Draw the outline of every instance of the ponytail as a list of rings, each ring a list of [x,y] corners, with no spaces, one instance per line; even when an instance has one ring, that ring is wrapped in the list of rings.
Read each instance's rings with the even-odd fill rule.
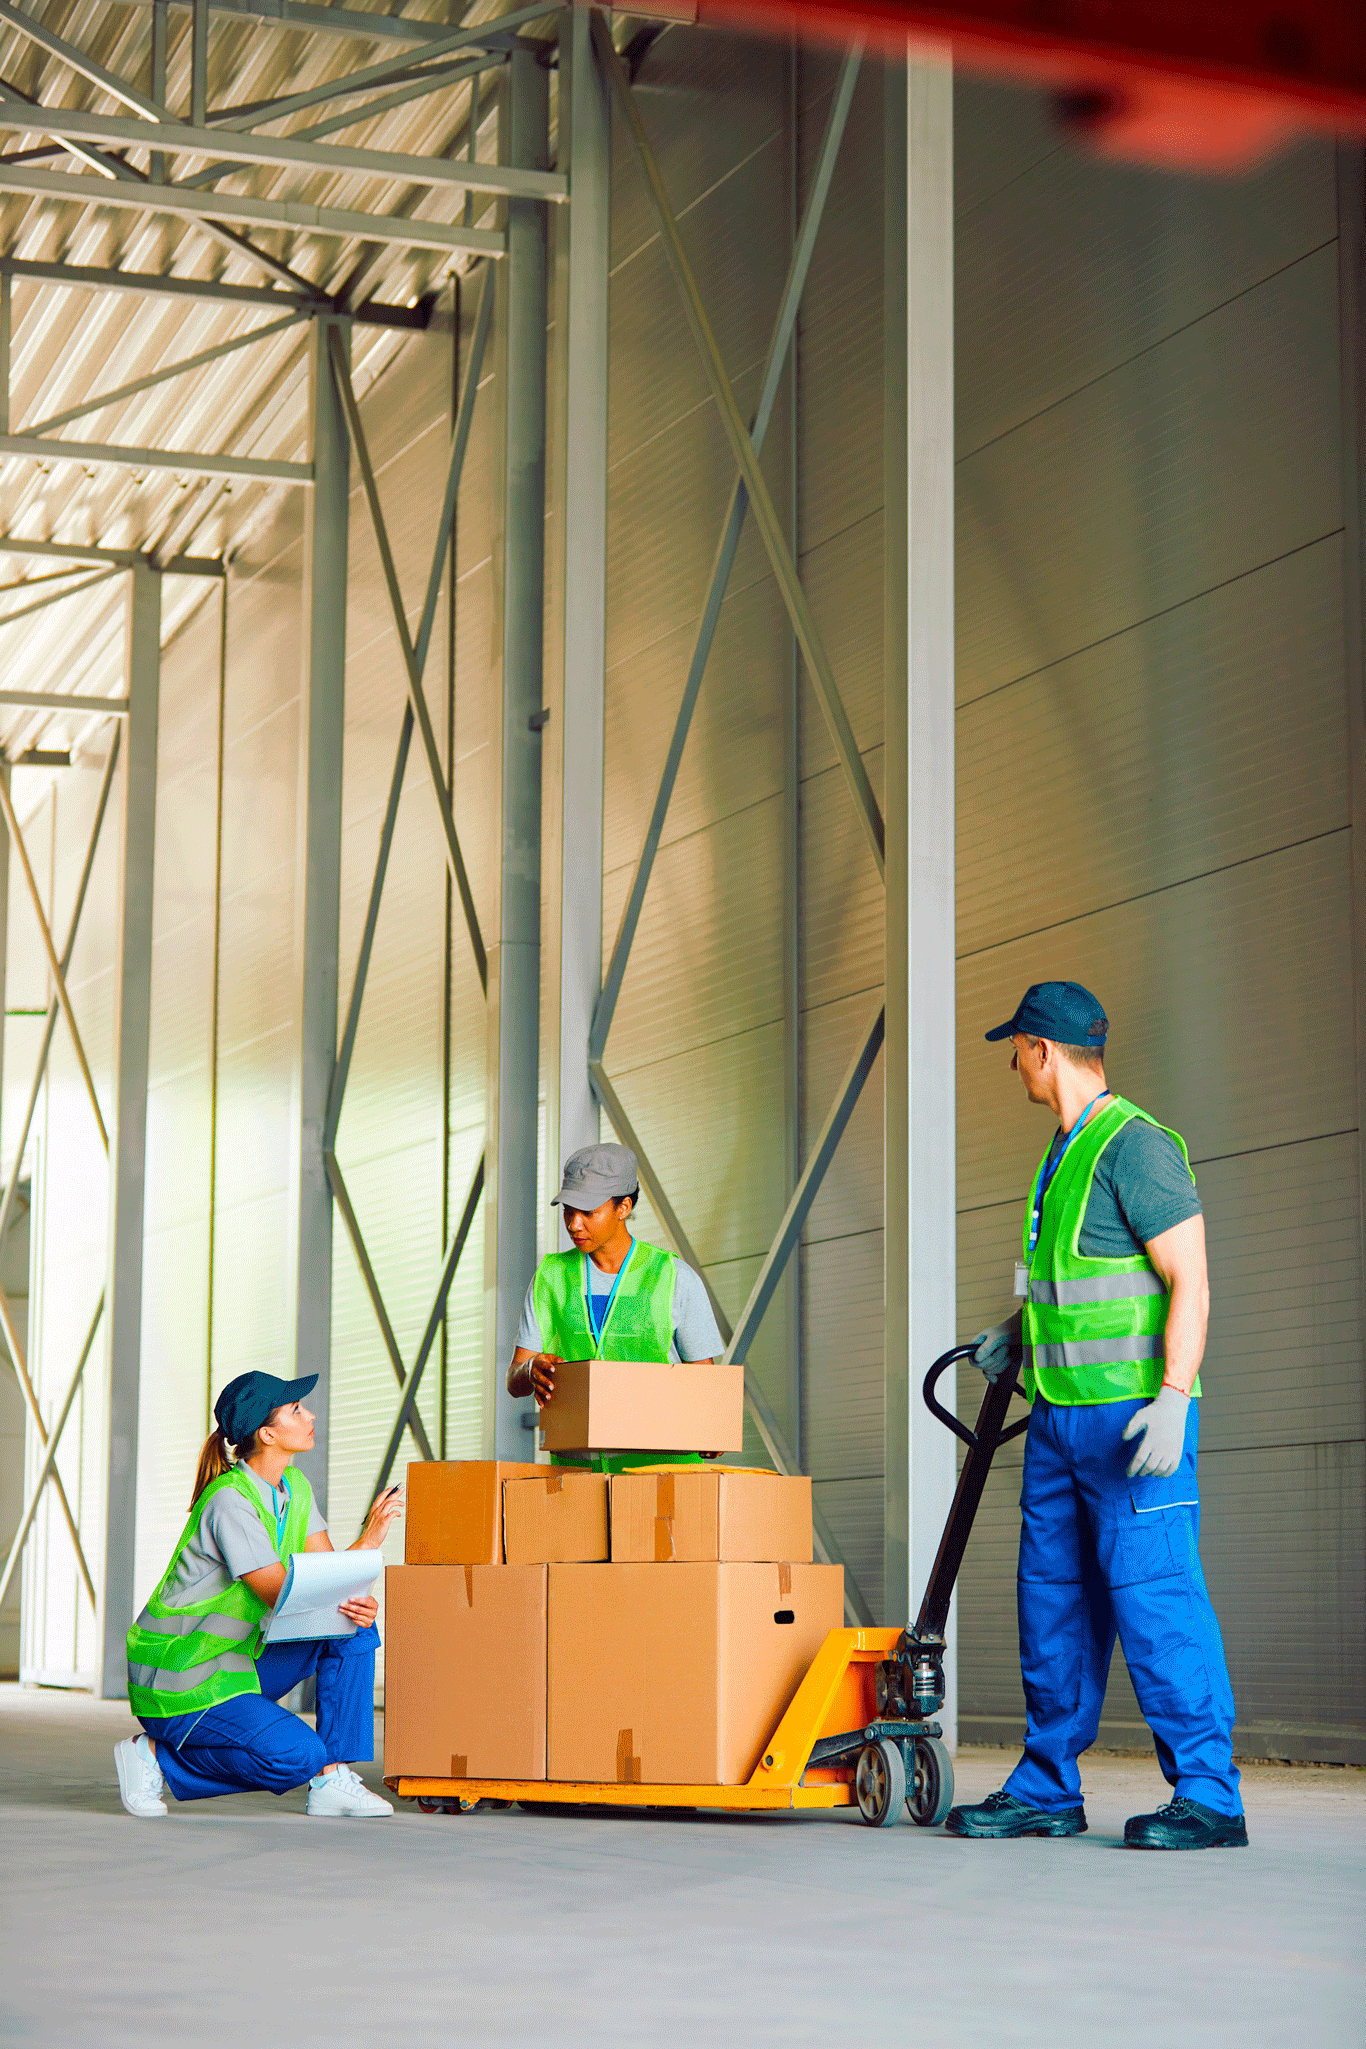
[[[232,1463],[228,1454],[228,1442],[220,1425],[206,1439],[200,1454],[191,1504],[192,1509],[208,1486],[229,1471]]]

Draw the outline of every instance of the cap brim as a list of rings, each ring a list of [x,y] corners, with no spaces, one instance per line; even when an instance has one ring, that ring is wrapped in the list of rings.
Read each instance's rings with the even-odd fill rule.
[[[298,1378],[287,1383],[290,1389],[290,1399],[296,1401],[301,1399],[315,1387],[319,1378],[319,1374],[310,1374]]]
[[[552,1202],[552,1206],[568,1206],[580,1210],[592,1210],[609,1200],[620,1200],[634,1191],[610,1187],[569,1189],[563,1186]]]
[[[1013,1018],[984,1034],[985,1041],[999,1041],[1013,1036],[1020,1028]]]

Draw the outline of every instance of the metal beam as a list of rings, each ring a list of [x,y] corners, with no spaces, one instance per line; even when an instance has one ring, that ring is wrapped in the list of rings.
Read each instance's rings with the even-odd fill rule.
[[[324,1162],[332,1193],[353,1249],[399,1389],[405,1384],[406,1373],[397,1342],[350,1196],[334,1152],[324,1152]],[[434,1454],[419,1415],[414,1415],[411,1426],[425,1460],[431,1460]]]
[[[884,1618],[899,1623],[913,1616],[937,1550],[955,1487],[954,1445],[917,1398],[927,1364],[954,1344],[956,1331],[954,820],[953,80],[950,63],[927,56],[884,68],[884,710],[887,822],[885,957],[887,1022],[885,1077]],[[956,1664],[951,1620],[944,1718],[951,1742],[956,1724]]]
[[[134,1614],[134,1570],[141,1358],[146,1136],[150,1034],[162,582],[158,573],[143,564],[130,573],[126,666],[129,709],[121,807],[120,890],[115,941],[115,991],[112,1057],[114,1141],[110,1151],[109,1245],[107,1274],[109,1427],[105,1559],[100,1616],[99,1697],[118,1698],[126,1691],[125,1636]]]
[[[0,260],[0,284],[7,275],[71,289],[106,290],[180,297],[212,302],[317,314],[334,314],[332,303],[313,290],[298,292],[203,279],[7,258]],[[430,320],[429,308],[389,306],[368,302],[347,315],[358,324],[425,332]]]
[[[339,97],[357,95],[388,82],[420,83],[431,76],[430,59],[457,53],[480,42],[479,27],[442,37],[431,47],[413,54],[392,57],[361,67],[310,88],[213,116],[214,129],[233,135]],[[487,58],[473,59],[470,66],[444,65],[433,68],[442,83],[469,75],[475,65],[484,66]],[[504,62],[507,38],[503,38],[495,61]]]
[[[208,99],[208,0],[192,0],[191,59],[191,121],[200,127],[206,123]]]
[[[160,120],[162,109],[120,77],[102,67],[76,46],[47,28],[45,24],[4,0],[0,0],[0,20],[87,81],[150,121]]]
[[[0,435],[0,457],[16,457],[55,463],[73,463],[83,466],[106,466],[139,470],[160,470],[191,475],[214,476],[306,486],[313,482],[312,467],[305,464],[194,452],[185,452],[50,439],[34,435]]]
[[[423,73],[395,90],[294,132],[297,140],[312,142],[371,120],[398,107],[408,105],[439,90],[446,90],[505,61],[501,54],[496,58],[477,58],[465,63],[438,68],[430,75]],[[234,160],[225,160],[189,176],[183,181],[187,187],[208,187],[239,167]],[[266,103],[264,108],[245,109],[240,125],[246,129],[280,116],[271,110],[275,103]],[[356,90],[354,86],[337,84],[332,96],[339,97]]]
[[[504,1370],[514,1348],[522,1300],[536,1263],[540,995],[541,711],[543,701],[545,457],[548,286],[546,209],[524,198],[508,201],[508,261],[499,275],[499,387],[503,396],[501,605],[496,854],[497,922],[489,943],[487,1073],[485,1281],[486,1455],[515,1459],[523,1447],[524,1404],[508,1394]],[[499,113],[499,159],[514,165],[540,168],[548,159],[548,77],[535,56],[518,50],[504,77]]]
[[[496,232],[413,218],[316,205],[299,199],[280,200],[201,192],[167,184],[105,182],[93,177],[0,165],[0,190],[65,200],[85,206],[110,207],[169,215],[208,226],[217,221],[454,252],[466,251],[487,256],[503,255],[503,237]]]
[[[274,137],[231,130],[232,162],[404,182],[437,189],[474,190],[498,196],[561,202],[568,197],[567,181],[560,174],[509,165],[471,163],[468,159],[431,157],[305,140],[297,135]],[[46,105],[19,105],[0,99],[0,131],[47,134],[66,142],[96,142],[129,149],[155,145],[159,152],[177,156],[219,156],[224,148],[224,133],[216,127],[161,121],[155,123]]]
[[[0,537],[0,554],[9,554],[36,559],[62,559],[78,563],[104,563],[128,570],[144,562],[161,569],[163,573],[220,578],[226,574],[222,558],[208,557],[174,556],[159,564],[148,552],[9,535]]]
[[[12,350],[12,275],[9,267],[0,268],[0,434],[8,434],[10,426]]]
[[[883,820],[808,603],[751,440],[746,429],[683,246],[676,221],[630,85],[601,14],[593,12],[593,35],[640,162],[648,197],[660,228],[661,242],[714,397],[721,422],[747,490],[760,534],[870,849],[880,874],[883,867]]]
[[[619,1140],[636,1154],[643,1188],[674,1252],[698,1274],[706,1290],[723,1342],[730,1343],[732,1326],[674,1210],[618,1094],[600,1061],[590,1063],[591,1078]],[[745,1404],[776,1471],[792,1475],[800,1470],[757,1380],[745,1366]],[[845,1612],[855,1626],[870,1624],[873,1615],[818,1505],[813,1503],[813,1531],[817,1555],[825,1562],[840,1565],[844,1572]]]
[[[556,442],[563,452],[556,482],[554,531],[561,564],[558,585],[560,659],[546,679],[551,719],[544,733],[548,814],[543,826],[543,860],[550,869],[546,896],[550,987],[557,992],[546,1021],[546,1169],[556,1174],[565,1156],[600,1137],[600,1111],[588,1075],[591,1026],[600,988],[603,945],[601,889],[603,837],[609,282],[611,206],[611,105],[583,8],[570,8],[561,19],[559,148],[575,194],[572,207],[556,219]],[[567,1244],[560,1225],[555,1243]]]
[[[1348,746],[1349,850],[1351,886],[1351,972],[1355,1024],[1354,1047],[1358,1112],[1356,1151],[1359,1196],[1358,1241],[1360,1284],[1366,1301],[1366,402],[1366,155],[1359,144],[1342,138],[1337,145],[1339,397],[1342,471],[1344,643]]]
[[[161,367],[145,376],[90,398],[65,411],[29,425],[25,431],[30,437],[49,434],[77,419],[138,394],[186,373],[203,367],[226,356],[298,326],[304,317],[300,312],[293,311],[278,320],[200,351],[190,357]]]
[[[67,696],[55,692],[0,690],[0,707],[9,707],[46,710],[56,716],[64,713],[82,716],[106,716],[119,718],[127,716],[128,702],[126,698],[108,699],[80,696]],[[111,576],[118,572],[110,571],[106,575]]]
[[[309,4],[309,0],[209,0],[210,11],[286,30],[304,28],[315,34],[433,46],[431,53],[450,46],[450,32],[444,24],[403,13],[387,14],[337,6]],[[531,5],[461,31],[462,41],[491,47],[512,41],[512,31],[558,11],[556,6]],[[189,10],[194,0],[169,0],[178,9]],[[150,0],[131,0],[134,5],[150,4]]]
[[[121,572],[112,568],[99,571],[86,580],[68,585],[62,590],[48,593],[29,604],[7,613],[0,614],[0,627],[18,621],[69,597],[108,582]],[[54,693],[0,691],[0,705],[53,705]]]
[[[626,900],[592,1024],[591,1057],[600,1059],[604,1052],[712,645],[750,501],[743,480],[737,476],[722,527],[688,672],[643,846]],[[781,381],[861,62],[861,46],[846,53],[837,82],[801,225],[796,238],[768,352],[750,436],[756,456],[762,448]]]
[[[300,1461],[326,1514],[329,1449],[332,1303],[332,1198],[324,1137],[337,1043],[347,591],[351,445],[346,416],[330,362],[333,349],[349,356],[349,333],[321,320],[313,326],[310,354],[312,449],[315,484],[306,531],[299,774],[295,956],[298,1032],[291,1125],[292,1318],[295,1373],[319,1375],[312,1401],[316,1416],[314,1448]]]

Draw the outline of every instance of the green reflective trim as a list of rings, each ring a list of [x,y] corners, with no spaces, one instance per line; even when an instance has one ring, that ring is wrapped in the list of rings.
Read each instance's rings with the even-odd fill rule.
[[[1031,1277],[1029,1285],[1029,1301],[1042,1306],[1072,1306],[1084,1303],[1121,1300],[1151,1295],[1166,1295],[1165,1284],[1151,1266],[1135,1264],[1134,1270],[1054,1282]]]

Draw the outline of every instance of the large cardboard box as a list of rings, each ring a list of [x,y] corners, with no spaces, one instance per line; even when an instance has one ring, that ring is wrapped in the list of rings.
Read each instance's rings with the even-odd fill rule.
[[[784,1476],[761,1470],[691,1466],[626,1472],[611,1479],[611,1557],[616,1562],[768,1561],[811,1562],[813,1545],[811,1480],[806,1476]]]
[[[386,1571],[384,1776],[540,1780],[546,1777],[547,1690],[546,1685],[547,1568],[543,1566],[402,1566]]]
[[[555,1781],[611,1781],[650,1784],[736,1784],[746,1782],[828,1631],[843,1623],[843,1569],[817,1564],[727,1563],[619,1564],[549,1566],[548,1699],[548,1776]]]
[[[540,1413],[543,1446],[552,1451],[612,1450],[725,1452],[742,1448],[744,1367],[738,1364],[595,1361],[566,1361],[557,1366],[555,1395]]]
[[[504,1545],[507,1565],[571,1562],[601,1562],[610,1558],[608,1476],[555,1467],[539,1468],[537,1477],[507,1480],[504,1486]]]
[[[426,1461],[407,1466],[407,1501],[405,1521],[405,1561],[409,1564],[501,1564],[504,1560],[503,1525],[503,1481],[533,1475],[542,1469],[533,1463],[481,1461]]]

